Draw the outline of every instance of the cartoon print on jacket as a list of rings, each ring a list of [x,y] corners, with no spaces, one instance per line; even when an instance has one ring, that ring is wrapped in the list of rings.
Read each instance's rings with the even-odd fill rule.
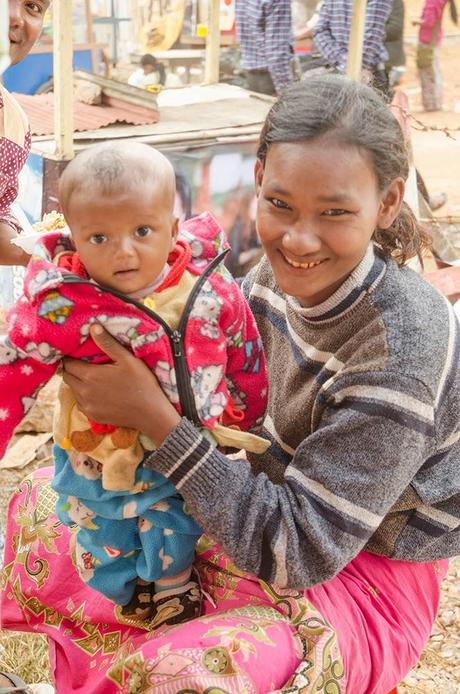
[[[210,338],[216,340],[220,337],[219,322],[222,307],[224,302],[215,292],[209,282],[205,282],[194,304],[190,315],[190,319],[200,319],[202,322],[200,329],[201,334]]]
[[[70,245],[68,237],[60,231],[42,235],[27,269],[23,296],[11,312],[8,336],[0,341],[0,458],[15,428],[24,414],[24,406],[55,372],[62,357],[69,356],[91,362],[108,361],[90,337],[89,328],[95,322],[100,322],[117,339],[145,362],[156,375],[170,400],[181,414],[175,359],[170,341],[161,321],[155,318],[155,314],[104,291],[93,282],[75,276],[54,263],[55,253]],[[226,380],[230,378],[238,391],[245,394],[244,416],[237,422],[241,430],[235,447],[253,446],[255,437],[244,433],[256,426],[266,408],[266,378],[263,356],[254,319],[235,282],[229,286],[228,273],[217,265],[204,280],[188,316],[184,318],[183,351],[199,418],[204,427],[218,432],[225,407],[232,404]],[[103,487],[112,490],[131,489],[136,468],[145,453],[137,432],[99,425],[86,419],[71,396],[63,406],[61,394],[61,407],[55,422],[55,441],[66,450],[73,450],[102,465]],[[212,216],[206,213],[184,223],[180,233],[180,239],[191,239],[192,258],[170,291],[178,306],[185,306],[190,290],[209,265],[226,246],[224,234]],[[241,347],[252,344],[250,355]],[[231,428],[224,439],[237,434]],[[182,283],[181,276],[193,279]]]

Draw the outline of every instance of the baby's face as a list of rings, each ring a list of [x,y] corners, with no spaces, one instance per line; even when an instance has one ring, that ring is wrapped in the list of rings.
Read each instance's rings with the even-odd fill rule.
[[[65,212],[75,246],[90,277],[100,284],[127,294],[135,293],[153,283],[160,274],[174,245],[177,232],[177,222],[173,215],[168,196],[163,189],[146,182],[144,186],[104,195],[97,189],[92,195],[85,191],[74,193]]]

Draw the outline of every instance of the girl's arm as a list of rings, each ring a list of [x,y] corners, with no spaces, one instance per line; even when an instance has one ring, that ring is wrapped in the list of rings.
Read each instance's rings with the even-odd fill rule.
[[[422,464],[435,451],[430,396],[423,384],[397,382],[393,390],[412,393],[402,404],[362,402],[362,386],[386,398],[385,387],[376,380],[365,383],[347,383],[347,398],[355,385],[358,395],[355,403],[332,399],[325,407],[319,428],[299,445],[286,471],[283,485],[272,483],[265,474],[254,475],[247,461],[233,461],[220,453],[185,419],[181,419],[164,395],[147,367],[129,354],[105,333],[94,338],[115,363],[102,366],[69,363],[65,379],[76,393],[79,405],[89,416],[101,421],[138,428],[148,434],[159,448],[150,456],[149,465],[166,476],[184,497],[196,521],[220,543],[239,567],[282,586],[307,587],[328,580],[361,551],[410,483]],[[401,529],[398,525],[395,536],[386,538],[390,545]]]

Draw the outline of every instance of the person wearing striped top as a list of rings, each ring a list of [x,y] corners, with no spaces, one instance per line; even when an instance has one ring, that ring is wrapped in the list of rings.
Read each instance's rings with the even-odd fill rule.
[[[241,67],[246,70],[248,89],[258,92],[274,95],[279,94],[292,81],[291,60],[293,56],[293,42],[291,4],[290,0],[236,0],[236,28],[241,51]]]
[[[342,72],[346,70],[353,9],[353,0],[325,0],[321,7],[318,20],[313,31],[314,44],[328,64]],[[391,12],[392,0],[368,0],[366,7],[366,18],[363,49],[363,67],[372,71],[379,65],[385,63],[388,58],[388,54],[384,44],[386,22]]]
[[[272,445],[265,455],[235,462],[213,448],[188,420],[179,416],[162,395],[151,376],[103,331],[94,338],[113,361],[110,379],[95,365],[68,363],[64,377],[90,417],[132,427],[135,421],[159,446],[146,463],[167,477],[182,494],[192,515],[241,569],[279,590],[299,588],[336,630],[345,670],[336,690],[356,694],[384,694],[393,688],[416,662],[428,638],[438,605],[440,584],[447,567],[446,559],[460,550],[460,425],[459,327],[450,304],[404,263],[409,257],[421,254],[427,240],[403,199],[408,170],[407,154],[400,126],[383,101],[372,89],[335,74],[290,86],[270,111],[261,134],[256,171],[257,227],[266,255],[242,284],[264,341],[270,384],[268,409],[263,428]],[[124,407],[115,406],[119,389],[125,392]]]

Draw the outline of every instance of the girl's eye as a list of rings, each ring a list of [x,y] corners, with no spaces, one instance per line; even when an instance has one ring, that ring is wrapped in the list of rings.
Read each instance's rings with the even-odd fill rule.
[[[144,227],[139,227],[135,232],[138,237],[143,238],[144,238],[148,236],[152,233],[152,231],[150,227],[142,226]]]
[[[94,245],[100,245],[106,242],[107,241],[107,237],[103,234],[95,234],[90,237],[90,242]]]
[[[333,216],[331,217],[342,216],[348,214],[348,211],[344,209],[338,208],[332,208],[334,209],[329,209],[324,211],[322,214],[326,216]]]
[[[288,209],[288,205],[283,201],[277,198],[269,198],[269,201],[275,208],[280,209]]]

